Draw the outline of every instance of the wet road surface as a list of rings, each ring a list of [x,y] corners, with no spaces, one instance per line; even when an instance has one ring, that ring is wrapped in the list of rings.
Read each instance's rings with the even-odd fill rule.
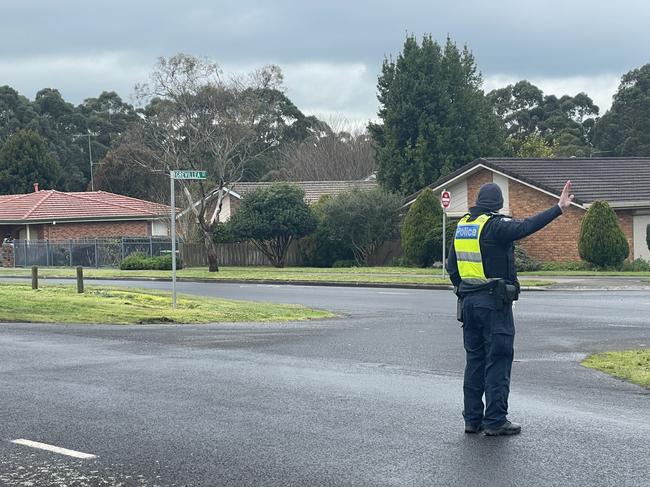
[[[308,485],[570,486],[650,485],[650,392],[578,365],[587,352],[650,346],[650,295],[646,292],[526,292],[516,307],[517,334],[509,417],[524,424],[519,437],[495,438],[463,435],[461,417],[463,350],[453,297],[448,291],[178,283],[181,292],[237,299],[294,303],[337,311],[339,319],[305,323],[267,324],[99,326],[3,324],[0,333],[2,396],[0,419],[0,485],[214,486],[225,485],[304,486]],[[97,456],[88,460],[12,443],[16,439],[26,439]],[[130,282],[129,286],[170,288],[167,282]]]

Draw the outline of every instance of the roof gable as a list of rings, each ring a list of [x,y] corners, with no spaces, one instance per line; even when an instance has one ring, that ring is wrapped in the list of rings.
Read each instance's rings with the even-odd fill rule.
[[[559,196],[566,181],[571,180],[573,184],[572,190],[575,195],[575,203],[588,204],[597,200],[605,200],[614,205],[650,205],[650,158],[588,158],[530,159],[508,158],[479,158],[428,186],[433,189],[439,188],[458,178],[466,177],[483,167],[505,175],[552,195]],[[418,196],[419,192],[408,197],[408,203]]]

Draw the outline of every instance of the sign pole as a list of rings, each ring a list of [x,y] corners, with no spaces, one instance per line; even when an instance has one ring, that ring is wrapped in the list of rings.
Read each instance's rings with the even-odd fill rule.
[[[189,170],[170,170],[170,184],[171,224],[172,250],[172,303],[173,309],[176,309],[176,273],[177,269],[176,260],[176,217],[175,194],[175,180],[207,180],[207,171]]]
[[[171,226],[172,248],[172,308],[176,310],[176,227],[175,222],[176,218],[175,195],[175,171],[171,170],[170,173],[170,180],[171,190],[170,194],[171,212]]]
[[[441,194],[441,199],[440,197],[441,205],[443,210],[442,221],[442,278],[446,277],[446,267],[445,269],[446,261],[446,212],[451,202],[451,194],[445,188]]]
[[[442,223],[443,221],[442,234],[442,277],[445,278],[446,274],[445,263],[446,265],[446,208],[443,208],[443,216]]]

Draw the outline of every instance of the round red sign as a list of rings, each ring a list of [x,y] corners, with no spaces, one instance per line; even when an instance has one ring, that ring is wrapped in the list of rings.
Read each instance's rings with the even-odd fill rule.
[[[446,190],[442,192],[441,197],[441,201],[442,205],[445,209],[449,207],[450,205],[451,200],[451,196],[450,192]]]

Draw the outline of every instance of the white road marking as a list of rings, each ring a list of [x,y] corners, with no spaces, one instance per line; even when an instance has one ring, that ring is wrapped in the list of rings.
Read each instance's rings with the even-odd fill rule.
[[[24,439],[18,439],[14,440],[11,440],[12,443],[52,452],[77,458],[84,459],[91,459],[96,458],[96,455],[89,454],[59,447],[52,445],[47,444]]]
[[[379,291],[378,294],[393,295],[407,295],[410,293],[404,292],[385,292]]]

